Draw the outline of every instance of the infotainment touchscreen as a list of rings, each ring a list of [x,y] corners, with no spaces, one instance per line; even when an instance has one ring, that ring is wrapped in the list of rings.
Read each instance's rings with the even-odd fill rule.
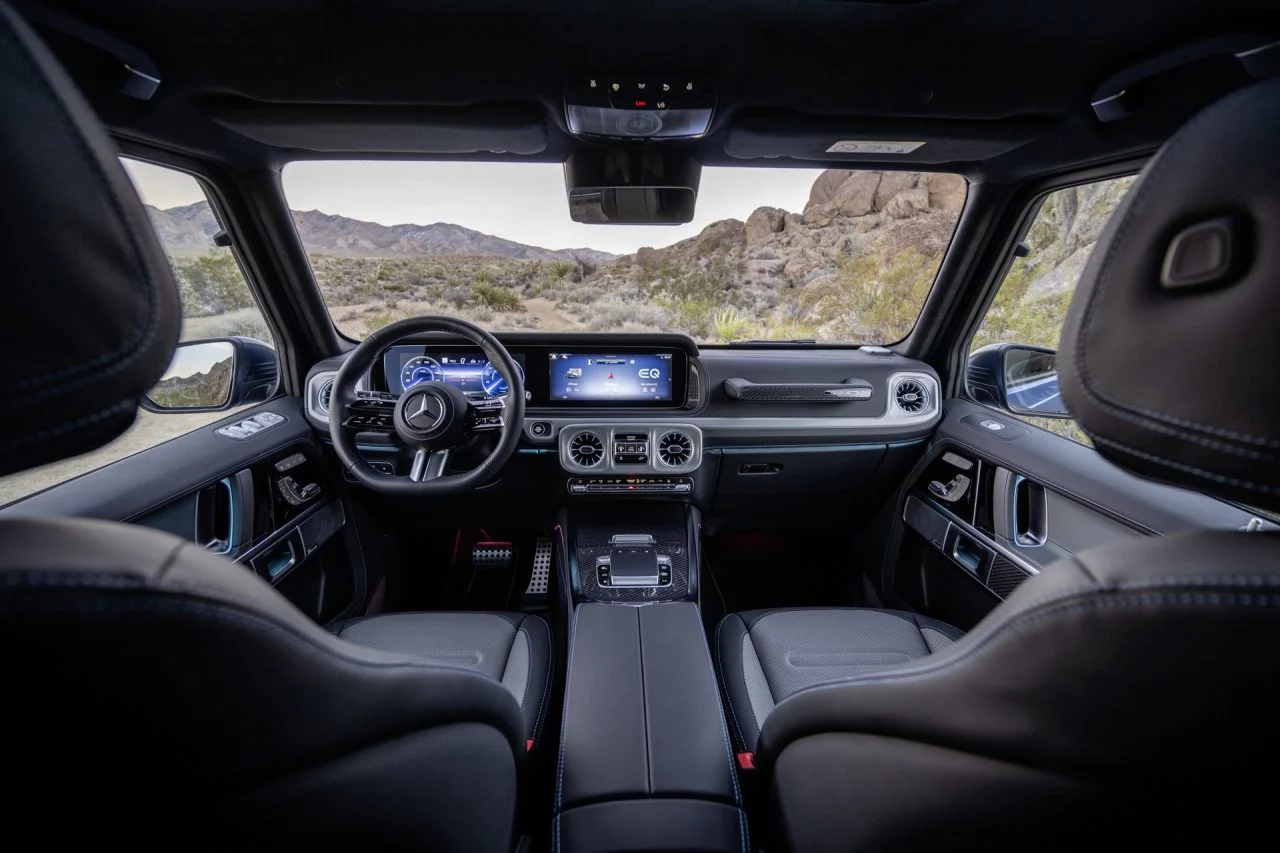
[[[550,399],[560,401],[611,402],[671,401],[673,396],[673,362],[671,353],[627,354],[588,354],[554,353],[549,356],[550,383]]]

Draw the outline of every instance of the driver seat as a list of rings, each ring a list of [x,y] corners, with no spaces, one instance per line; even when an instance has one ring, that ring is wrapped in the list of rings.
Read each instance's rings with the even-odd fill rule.
[[[314,624],[257,576],[186,541],[150,529],[81,519],[6,519],[0,523],[0,645],[7,684],[0,739],[5,765],[0,801],[9,822],[37,823],[44,841],[126,842],[130,847],[248,848],[352,845],[358,849],[511,850],[516,836],[518,781],[529,739],[537,739],[550,692],[552,643],[546,622],[529,616],[479,613],[387,615],[347,622],[333,635]],[[0,307],[13,322],[0,342],[0,476],[87,452],[119,436],[133,423],[141,397],[161,377],[173,354],[181,320],[177,287],[165,256],[109,139],[60,67],[11,9],[0,2],[0,194],[23,207],[0,234],[0,249],[8,260]],[[56,820],[37,821],[53,807]]]

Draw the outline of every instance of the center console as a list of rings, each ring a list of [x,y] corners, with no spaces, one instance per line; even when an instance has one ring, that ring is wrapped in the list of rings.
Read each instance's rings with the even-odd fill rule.
[[[629,608],[589,602],[577,606],[573,622],[556,793],[553,848],[563,851],[672,850],[737,851],[749,849],[744,812],[715,677],[696,603],[676,602]]]

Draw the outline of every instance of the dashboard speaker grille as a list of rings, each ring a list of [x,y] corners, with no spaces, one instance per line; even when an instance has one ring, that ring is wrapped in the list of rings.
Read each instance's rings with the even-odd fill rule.
[[[584,431],[576,434],[569,440],[569,453],[572,461],[579,466],[585,468],[590,468],[599,464],[604,459],[604,442],[599,436],[592,432]]]
[[[694,450],[692,439],[684,433],[673,431],[663,435],[658,442],[658,457],[661,462],[670,467],[678,467],[688,463],[692,458]]]
[[[897,384],[894,394],[895,403],[902,411],[913,414],[923,411],[929,406],[929,394],[923,383],[914,379],[904,379]]]

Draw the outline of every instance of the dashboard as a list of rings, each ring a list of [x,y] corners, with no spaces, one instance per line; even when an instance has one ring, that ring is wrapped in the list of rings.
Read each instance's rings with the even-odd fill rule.
[[[524,383],[530,405],[557,408],[625,406],[639,408],[677,409],[686,406],[688,387],[688,354],[679,348],[623,346],[607,347],[530,346],[509,348]],[[509,394],[509,381],[478,347],[423,343],[399,343],[388,348],[381,357],[382,369],[371,376],[371,390],[396,397],[420,383],[433,381],[449,383],[475,398],[498,398]]]

